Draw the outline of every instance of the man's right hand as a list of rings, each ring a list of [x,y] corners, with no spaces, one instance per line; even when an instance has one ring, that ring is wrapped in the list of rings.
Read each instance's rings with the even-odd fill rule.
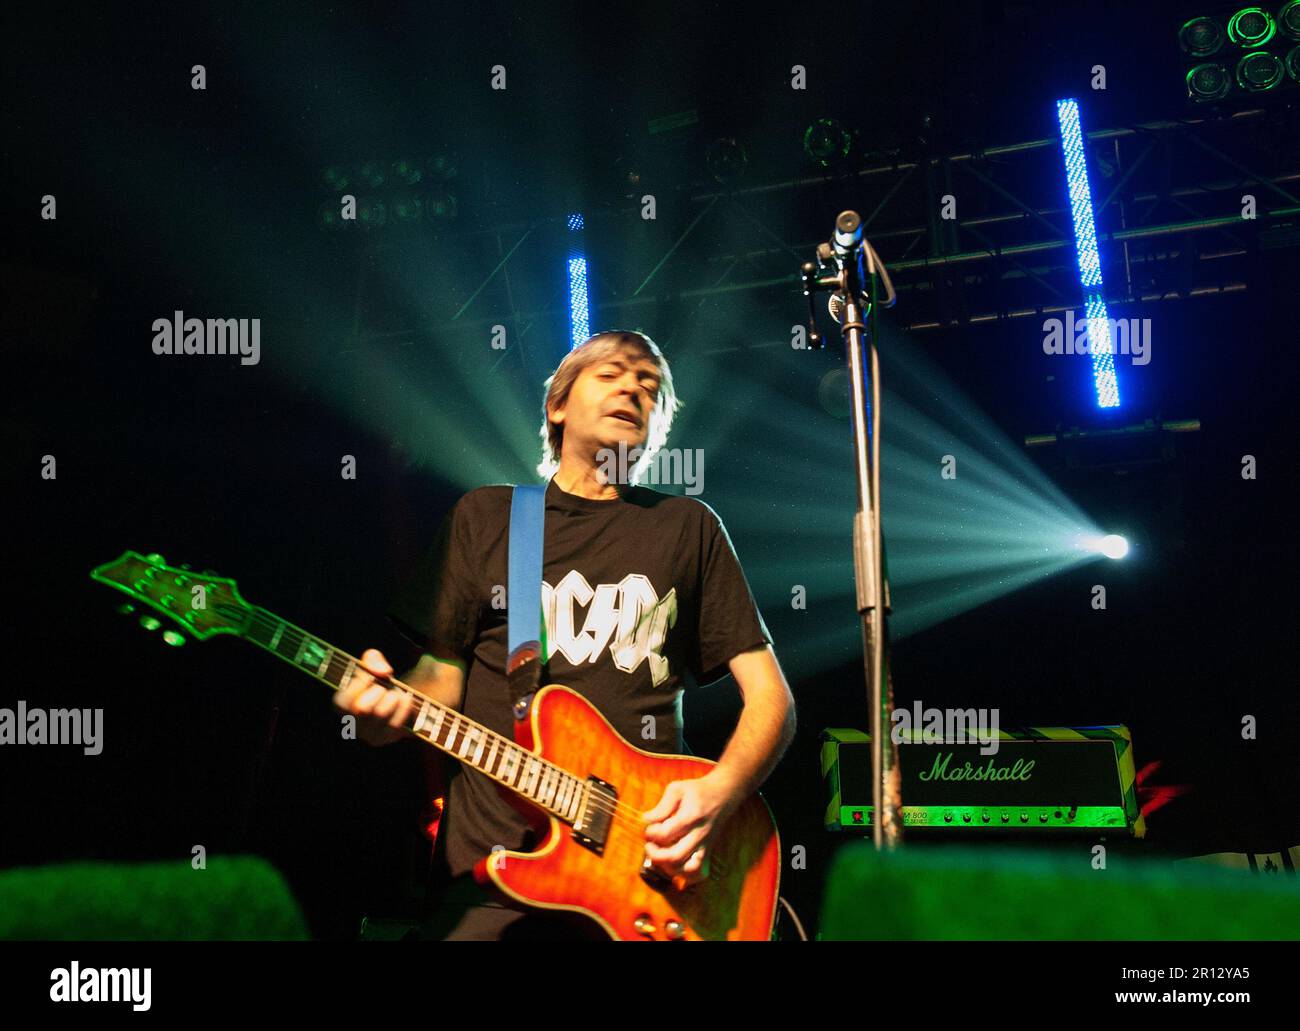
[[[360,657],[359,664],[349,681],[335,692],[334,704],[344,711],[357,715],[357,736],[370,745],[379,746],[391,744],[406,737],[405,721],[413,706],[412,699],[407,693],[379,682],[392,676],[394,670],[380,651],[368,648]]]

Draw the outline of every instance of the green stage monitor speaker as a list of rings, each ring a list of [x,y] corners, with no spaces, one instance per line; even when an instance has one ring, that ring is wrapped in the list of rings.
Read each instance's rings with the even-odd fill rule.
[[[1162,860],[1112,856],[1107,869],[1094,869],[1093,845],[1061,852],[906,844],[895,850],[877,853],[870,844],[855,843],[839,850],[832,865],[822,908],[819,938],[834,940],[1300,940],[1300,879],[1287,875],[1264,877]]]
[[[125,864],[81,862],[0,871],[0,940],[301,940],[309,937],[304,917],[281,875],[266,861],[254,856],[209,858],[205,869],[193,869],[188,860]]]

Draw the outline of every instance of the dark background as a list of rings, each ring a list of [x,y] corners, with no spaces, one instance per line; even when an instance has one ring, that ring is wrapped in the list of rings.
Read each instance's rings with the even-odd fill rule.
[[[747,535],[734,526],[761,523],[764,499],[799,495],[846,529],[839,551],[847,577],[852,485],[824,489],[851,466],[789,443],[789,471],[766,472],[745,455],[745,441],[818,411],[817,382],[837,357],[746,347],[785,336],[805,311],[792,275],[841,208],[875,209],[883,187],[817,171],[800,149],[804,127],[833,115],[860,131],[859,151],[919,157],[1054,134],[1053,99],[1079,95],[1089,129],[1186,116],[1175,36],[1184,4],[848,4],[836,19],[701,3],[615,15],[604,5],[532,13],[480,7],[379,15],[367,7],[197,13],[43,9],[7,25],[5,346],[6,650],[17,659],[4,704],[105,707],[105,752],[91,759],[76,749],[5,749],[0,863],[19,866],[76,858],[189,858],[191,847],[264,854],[287,874],[319,937],[351,937],[361,914],[402,915],[422,888],[420,751],[413,743],[378,752],[338,739],[338,717],[322,690],[234,641],[167,649],[111,610],[118,600],[85,576],[127,547],[236,577],[245,596],[355,653],[374,643],[404,666],[415,653],[382,618],[387,600],[465,483],[440,474],[438,442],[469,434],[483,453],[496,447],[484,400],[539,411],[542,380],[566,347],[557,215],[581,207],[597,277],[594,325],[643,324],[672,359],[701,429],[714,413],[741,420],[703,498],[716,506],[751,577],[811,526]],[[1293,605],[1297,251],[1261,248],[1246,230],[1233,293],[1161,301],[1158,308],[1156,361],[1134,376],[1124,418],[1199,418],[1202,428],[1171,461],[1125,471],[1067,468],[1059,455],[1036,456],[1063,491],[1101,525],[1120,519],[1142,540],[1143,561],[1106,567],[1107,612],[1085,606],[1096,565],[1051,578],[898,642],[894,668],[900,703],[1002,707],[1004,725],[1128,723],[1139,763],[1163,760],[1157,780],[1193,790],[1152,817],[1149,848],[1177,854],[1280,849],[1297,843]],[[966,325],[962,315],[998,304],[939,277],[913,277],[891,324],[908,326],[922,310],[952,327],[907,334],[1012,440],[1049,428],[1101,423],[1081,383],[1047,382],[1035,319]],[[766,789],[787,845],[806,844],[810,869],[785,875],[784,890],[811,926],[834,839],[821,830],[818,730],[866,723],[848,581],[808,616],[849,630],[846,650],[809,656],[786,592],[758,593],[799,702],[800,736]],[[421,239],[327,234],[317,227],[318,170],[334,161],[454,152],[460,203],[458,220]],[[703,154],[718,135],[742,139],[750,157],[745,186],[808,177],[809,186],[750,199],[785,244],[744,260],[734,278],[788,277],[770,287],[695,301],[680,292],[719,280],[716,252],[745,247],[739,214],[690,237],[636,305],[616,310],[695,216],[712,183]],[[149,323],[179,308],[190,315],[261,315],[263,363],[154,357]],[[687,734],[697,754],[718,755],[738,711],[732,683],[687,698]],[[1295,168],[1294,113],[1280,105],[1237,147],[1240,160]],[[499,259],[497,228],[537,222],[530,246],[453,327],[450,318]],[[417,445],[393,410],[401,386],[443,391]],[[500,373],[480,342],[490,323],[506,322],[521,343]],[[670,140],[649,136],[646,121],[693,107],[699,124]],[[783,404],[753,405],[731,376],[741,367]],[[352,385],[350,369],[387,369],[394,393]],[[903,191],[884,223],[912,222],[925,196]],[[639,223],[632,199],[649,190],[661,198],[657,224]],[[1188,172],[1169,157],[1149,168],[1142,189]],[[508,66],[507,97],[488,93],[488,67]],[[806,95],[787,84],[794,63],[810,69]],[[340,480],[339,455],[357,456],[360,479]],[[58,196],[57,222],[39,220],[39,197]],[[192,64],[207,65],[208,90],[189,89]],[[1108,67],[1108,89],[1089,90],[1092,65]],[[1242,715],[1258,718],[1258,741],[1241,741]],[[1259,479],[1241,480],[1242,455],[1257,456]],[[58,479],[39,478],[44,454],[58,457]],[[1037,189],[1056,197],[1061,178],[1045,171]],[[710,394],[689,394],[707,370]]]

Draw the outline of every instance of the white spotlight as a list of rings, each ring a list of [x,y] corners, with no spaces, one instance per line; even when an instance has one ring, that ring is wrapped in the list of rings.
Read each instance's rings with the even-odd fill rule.
[[[1126,556],[1130,548],[1126,538],[1120,535],[1112,534],[1102,538],[1098,545],[1098,550],[1109,559],[1117,560]]]

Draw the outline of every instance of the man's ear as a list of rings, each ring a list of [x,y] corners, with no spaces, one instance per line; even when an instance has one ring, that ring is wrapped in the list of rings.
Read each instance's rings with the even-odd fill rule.
[[[564,405],[560,404],[553,404],[548,407],[547,416],[549,422],[557,424],[563,423],[564,419]]]

